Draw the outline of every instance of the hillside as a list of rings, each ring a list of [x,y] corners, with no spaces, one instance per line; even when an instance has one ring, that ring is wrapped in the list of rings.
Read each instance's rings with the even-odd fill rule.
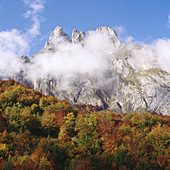
[[[13,80],[7,81],[0,81],[0,169],[71,169],[94,169],[98,170],[105,169],[137,169],[141,170],[146,169],[169,169],[170,161],[169,155],[170,143],[170,117],[166,115],[154,113],[149,114],[145,113],[130,113],[122,114],[119,112],[108,110],[102,111],[101,107],[83,104],[81,105],[70,104],[69,102],[60,100],[55,97],[43,94]]]

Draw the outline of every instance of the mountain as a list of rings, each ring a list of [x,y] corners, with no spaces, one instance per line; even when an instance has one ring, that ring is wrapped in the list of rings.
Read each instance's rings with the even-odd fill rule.
[[[35,89],[40,91],[45,94],[56,96],[60,99],[65,99],[72,103],[82,103],[91,104],[95,106],[100,106],[104,109],[111,109],[125,113],[132,112],[156,112],[166,114],[170,114],[170,74],[159,67],[154,50],[145,47],[141,47],[133,43],[127,44],[121,43],[115,31],[109,27],[101,27],[94,31],[89,31],[87,35],[83,31],[73,30],[72,35],[72,39],[64,32],[62,27],[57,26],[50,36],[43,49],[29,58],[23,56],[24,69],[12,77],[16,80],[30,86]]]

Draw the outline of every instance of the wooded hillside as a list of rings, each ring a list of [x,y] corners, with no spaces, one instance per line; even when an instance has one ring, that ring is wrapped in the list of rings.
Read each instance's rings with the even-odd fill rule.
[[[66,101],[59,100],[55,97],[50,96],[46,96],[41,93],[12,80],[7,81],[0,81],[0,168],[3,169],[58,169],[68,169],[72,170],[91,169],[99,170],[112,169],[137,169],[141,170],[148,169],[170,169],[170,121],[170,117],[165,115],[154,113],[150,114],[144,113],[140,114],[136,113],[128,113],[123,115],[111,110],[104,111],[99,107],[95,107],[91,105],[72,105]]]

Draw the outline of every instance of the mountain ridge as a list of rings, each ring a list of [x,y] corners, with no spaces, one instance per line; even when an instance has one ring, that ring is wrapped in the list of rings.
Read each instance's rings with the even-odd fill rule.
[[[16,75],[14,79],[24,83],[29,86],[46,94],[56,96],[60,99],[65,99],[72,103],[83,103],[101,106],[105,109],[109,108],[115,110],[125,113],[130,112],[144,112],[142,111],[158,112],[166,114],[170,114],[169,106],[170,100],[170,74],[160,69],[157,63],[155,54],[153,50],[149,48],[139,46],[135,44],[122,44],[118,38],[116,33],[111,27],[101,27],[94,31],[89,31],[88,36],[82,31],[73,30],[72,37],[72,41],[69,37],[63,30],[64,29],[58,26],[51,34],[43,49],[29,58],[23,58],[28,67],[28,73],[24,72],[23,74],[27,74],[26,77],[20,75]],[[140,56],[146,53],[146,59]],[[151,52],[153,57],[148,56]],[[31,77],[35,74],[35,77]]]

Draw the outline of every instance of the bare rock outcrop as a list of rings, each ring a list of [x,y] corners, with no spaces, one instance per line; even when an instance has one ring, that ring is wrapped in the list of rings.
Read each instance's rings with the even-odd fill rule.
[[[85,33],[81,31],[76,30],[74,29],[72,33],[72,42],[75,43],[79,43],[84,44],[85,40]]]

